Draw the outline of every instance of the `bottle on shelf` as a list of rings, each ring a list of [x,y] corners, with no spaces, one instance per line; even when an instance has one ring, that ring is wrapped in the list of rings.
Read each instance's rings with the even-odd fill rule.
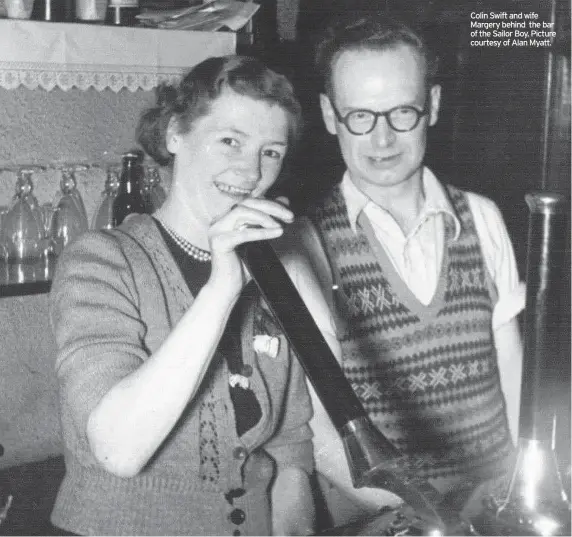
[[[141,152],[136,150],[127,152],[122,155],[122,167],[119,186],[117,194],[113,202],[113,226],[115,227],[121,224],[128,215],[132,213],[137,213],[144,214],[149,212],[149,207],[144,198],[142,190],[143,185],[144,173],[143,167],[141,161]]]
[[[31,16],[31,20],[36,20],[54,22],[74,22],[76,18],[75,13],[75,5],[74,0],[34,0],[34,4]]]
[[[78,21],[83,23],[102,24],[105,22],[107,13],[108,0],[75,0],[75,15]]]

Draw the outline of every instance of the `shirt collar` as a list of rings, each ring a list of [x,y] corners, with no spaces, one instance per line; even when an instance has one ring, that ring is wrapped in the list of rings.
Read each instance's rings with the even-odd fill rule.
[[[442,213],[450,218],[454,224],[455,229],[454,240],[458,239],[461,229],[461,223],[454,208],[451,203],[444,187],[429,168],[424,167],[422,176],[425,195],[425,201],[422,211],[420,221],[422,221],[433,215]],[[357,220],[360,213],[369,203],[374,204],[374,202],[357,187],[351,180],[347,170],[344,174],[340,187],[341,191],[346,203],[349,221],[352,229],[355,233],[357,229]]]

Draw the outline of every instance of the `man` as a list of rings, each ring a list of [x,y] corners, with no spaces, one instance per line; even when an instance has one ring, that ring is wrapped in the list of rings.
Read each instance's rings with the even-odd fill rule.
[[[519,281],[512,246],[499,210],[490,199],[442,184],[424,164],[428,128],[437,122],[442,88],[435,81],[437,62],[420,33],[402,23],[380,14],[338,22],[327,30],[317,49],[317,66],[325,84],[319,101],[326,130],[337,138],[346,169],[342,179],[302,221],[292,242],[304,245],[315,269],[336,322],[341,352],[341,367],[374,423],[396,448],[408,455],[422,456],[426,462],[416,471],[445,493],[471,478],[488,478],[500,469],[518,435],[518,422],[522,349],[516,316],[524,307],[524,287]],[[316,462],[334,524],[341,524],[356,514],[364,514],[400,500],[383,490],[353,489],[340,440],[319,402],[314,397],[315,415],[313,422]]]

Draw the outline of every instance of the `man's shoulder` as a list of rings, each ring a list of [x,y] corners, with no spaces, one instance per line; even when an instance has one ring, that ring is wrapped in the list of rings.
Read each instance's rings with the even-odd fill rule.
[[[450,195],[464,196],[466,199],[471,209],[477,209],[481,212],[490,213],[497,213],[498,209],[497,205],[492,199],[487,196],[459,186],[453,181],[448,180],[444,182],[441,180],[437,179],[438,181],[448,193]]]

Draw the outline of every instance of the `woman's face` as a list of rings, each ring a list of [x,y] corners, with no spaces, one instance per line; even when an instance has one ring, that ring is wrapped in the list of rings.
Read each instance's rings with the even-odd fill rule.
[[[289,121],[287,112],[279,106],[260,101],[238,94],[231,90],[224,90],[212,104],[210,112],[196,120],[187,134],[178,134],[175,127],[172,133],[167,135],[167,147],[175,156],[172,195],[184,197],[180,201],[192,212],[194,217],[208,225],[228,211],[233,205],[247,197],[262,197],[277,179],[288,148]]]

